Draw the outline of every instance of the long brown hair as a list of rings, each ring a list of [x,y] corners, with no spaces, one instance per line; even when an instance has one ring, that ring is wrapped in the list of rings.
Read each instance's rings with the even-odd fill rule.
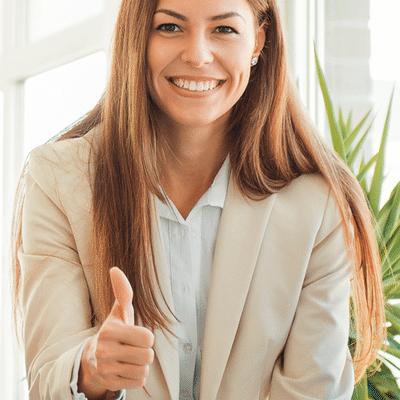
[[[228,132],[232,139],[230,147],[231,177],[239,188],[242,195],[254,200],[261,200],[281,190],[302,174],[320,172],[330,185],[340,208],[348,251],[353,262],[352,293],[353,310],[357,339],[353,355],[356,381],[360,380],[366,369],[376,359],[385,335],[384,302],[381,287],[380,259],[372,222],[372,216],[362,189],[348,167],[320,137],[302,106],[288,72],[286,52],[276,0],[248,0],[254,11],[256,18],[266,31],[266,41],[257,66],[252,68],[248,87],[232,111]],[[62,140],[83,136],[93,127],[101,125],[102,133],[97,150],[93,155],[95,163],[93,182],[93,198],[94,250],[97,275],[96,294],[103,304],[100,310],[94,310],[98,324],[104,323],[114,301],[108,272],[115,264],[124,271],[131,283],[135,294],[133,301],[135,312],[146,327],[170,332],[171,319],[163,312],[154,295],[152,274],[157,278],[152,240],[151,211],[153,195],[157,195],[163,202],[167,201],[159,189],[162,166],[165,159],[157,136],[156,107],[148,92],[146,69],[146,48],[157,0],[123,0],[116,26],[111,74],[105,94],[95,108],[79,124],[57,139]],[[23,201],[23,179],[21,179],[14,221],[13,242],[14,315],[17,334],[21,270],[17,256],[21,239],[21,205]]]

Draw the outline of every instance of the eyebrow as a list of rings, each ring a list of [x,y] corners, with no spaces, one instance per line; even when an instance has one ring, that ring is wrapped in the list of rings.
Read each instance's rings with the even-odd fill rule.
[[[243,19],[244,22],[245,20],[242,15],[236,12],[228,12],[226,13],[210,17],[207,21],[216,21],[234,17],[239,17]],[[154,12],[157,13],[163,13],[183,21],[185,22],[187,21],[187,17],[176,12],[171,10],[165,9],[160,9]]]

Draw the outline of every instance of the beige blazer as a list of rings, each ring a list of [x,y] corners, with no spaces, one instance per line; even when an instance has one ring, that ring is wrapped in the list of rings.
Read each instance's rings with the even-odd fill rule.
[[[200,400],[250,400],[351,399],[354,385],[353,367],[347,344],[349,329],[349,304],[351,267],[346,254],[340,215],[334,198],[324,178],[318,174],[300,176],[281,192],[259,202],[245,200],[230,180],[217,238],[212,270],[212,277],[205,323]],[[88,171],[89,144],[97,136],[93,131],[83,138],[69,140],[39,147],[31,154],[26,182],[26,197],[23,214],[23,244],[19,253],[23,277],[24,340],[30,399],[73,400],[69,385],[75,359],[82,344],[98,331],[99,326],[91,326],[91,314],[100,312],[98,300],[94,295],[94,279],[90,249],[91,231],[91,192]],[[154,400],[179,400],[179,366],[177,341],[172,338],[173,347],[160,331],[155,331],[155,357],[145,386]],[[174,309],[157,212],[154,208],[156,263],[166,300]],[[126,400],[143,400],[148,398],[141,389],[127,390]]]

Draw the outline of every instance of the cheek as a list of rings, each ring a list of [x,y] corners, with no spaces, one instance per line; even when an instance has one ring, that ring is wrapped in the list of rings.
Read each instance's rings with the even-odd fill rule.
[[[167,64],[168,60],[168,56],[170,52],[168,48],[167,49],[164,43],[163,46],[157,38],[150,38],[148,43],[147,52],[147,66],[150,71],[153,78],[155,78],[155,75],[159,74],[162,70]]]
[[[251,69],[251,59],[253,52],[254,46],[254,42],[249,38],[244,40],[236,46],[231,46],[228,51],[226,48],[224,51],[225,55],[225,59],[228,65],[233,77],[237,79],[245,79],[249,77]]]
[[[231,76],[233,85],[232,90],[237,90],[244,91],[248,84],[251,70],[251,64],[249,60],[249,56],[247,52],[242,50],[230,56],[229,67],[227,64],[227,69]]]

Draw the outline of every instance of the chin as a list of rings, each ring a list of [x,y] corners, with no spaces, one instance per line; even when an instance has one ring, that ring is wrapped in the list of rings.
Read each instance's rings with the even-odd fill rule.
[[[212,124],[216,122],[219,118],[217,117],[210,116],[210,114],[206,115],[201,115],[194,113],[192,115],[188,115],[188,112],[185,116],[179,115],[181,116],[172,116],[168,117],[175,123],[189,128],[198,128],[207,126]]]

